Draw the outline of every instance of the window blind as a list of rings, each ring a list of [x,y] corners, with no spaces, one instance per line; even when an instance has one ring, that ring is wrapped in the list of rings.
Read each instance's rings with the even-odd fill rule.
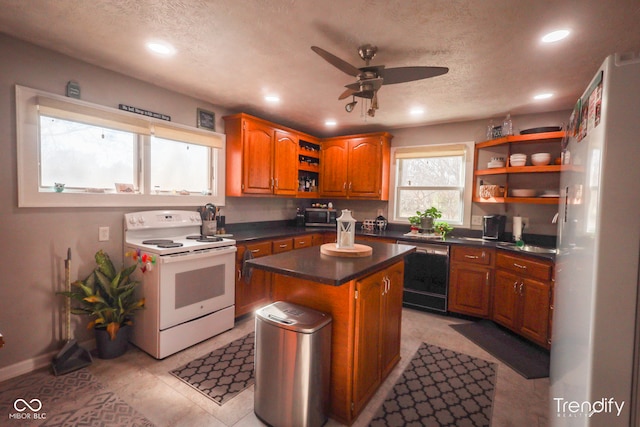
[[[38,112],[42,115],[98,126],[145,135],[150,135],[150,122],[142,117],[110,108],[96,105],[91,105],[78,101],[74,102],[60,99],[42,96],[38,96],[37,101]]]
[[[201,131],[193,128],[185,127],[175,124],[170,125],[161,123],[157,123],[153,125],[153,135],[160,138],[168,139],[180,142],[186,142],[198,145],[207,146],[213,148],[223,148],[223,141],[220,135],[207,131]]]
[[[413,146],[409,147],[400,147],[395,150],[394,159],[413,159],[418,158],[441,157],[457,156],[466,154],[466,145],[462,144],[448,144],[446,145]]]

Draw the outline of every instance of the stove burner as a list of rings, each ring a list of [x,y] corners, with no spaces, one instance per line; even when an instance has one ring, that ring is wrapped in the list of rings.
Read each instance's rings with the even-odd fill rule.
[[[164,239],[152,239],[150,240],[146,240],[142,242],[142,244],[153,245],[170,244],[174,242],[172,240]]]
[[[223,240],[221,237],[209,236],[203,236],[202,238],[195,240],[198,242],[219,242]]]
[[[193,236],[188,236],[185,238],[195,240],[198,242],[219,242],[223,240],[221,237],[214,236],[198,235],[191,235]]]
[[[181,243],[169,241],[167,242],[169,243],[161,243],[156,245],[160,248],[170,248],[181,247],[184,245]]]

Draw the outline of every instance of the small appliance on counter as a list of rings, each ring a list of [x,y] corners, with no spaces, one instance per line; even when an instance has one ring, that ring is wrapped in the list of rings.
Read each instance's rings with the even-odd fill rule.
[[[304,214],[305,226],[320,227],[336,227],[336,210],[331,208],[306,208]]]
[[[503,242],[505,235],[506,216],[502,215],[487,215],[483,217],[483,239],[490,240],[499,240]]]

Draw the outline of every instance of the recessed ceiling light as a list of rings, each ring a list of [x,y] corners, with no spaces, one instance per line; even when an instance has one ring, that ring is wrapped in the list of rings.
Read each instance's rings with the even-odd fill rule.
[[[565,38],[570,34],[570,30],[566,29],[561,29],[563,30],[559,30],[551,32],[542,37],[542,42],[547,43],[551,43],[556,42]]]
[[[264,97],[265,100],[270,103],[278,103],[280,100],[279,96],[275,95],[268,95]]]
[[[553,97],[553,93],[542,93],[535,95],[533,98],[537,100],[549,99],[549,98]]]
[[[153,52],[165,56],[169,56],[175,54],[176,50],[173,46],[165,42],[153,41],[146,44],[147,48]]]
[[[411,115],[416,116],[424,114],[424,109],[419,107],[418,107],[410,109],[410,113]]]
[[[325,125],[328,126],[336,126],[337,124],[337,122],[336,121],[332,119],[329,119],[325,121]]]

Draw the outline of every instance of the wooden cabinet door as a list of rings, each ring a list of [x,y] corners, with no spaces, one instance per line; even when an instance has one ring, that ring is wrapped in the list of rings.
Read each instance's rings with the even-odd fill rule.
[[[357,294],[355,318],[355,329],[356,333],[354,351],[353,398],[354,405],[352,413],[359,413],[370,397],[377,389],[381,379],[380,352],[381,316],[381,304],[384,272],[378,272],[356,282],[356,290]]]
[[[380,197],[381,187],[382,165],[382,146],[378,137],[366,137],[362,138],[356,138],[349,141],[348,152],[348,176],[347,193],[349,197],[368,198],[376,198]]]
[[[244,120],[243,161],[243,193],[254,194],[273,194],[272,179],[273,149],[274,129],[263,124],[249,120]]]
[[[313,246],[312,245],[313,239],[312,235],[304,235],[302,236],[298,236],[294,237],[293,242],[294,249],[299,249],[309,247]]]
[[[320,177],[319,190],[320,196],[327,197],[345,197],[347,194],[347,180],[348,172],[347,165],[348,155],[347,157],[348,146],[347,141],[343,139],[336,139],[323,142],[321,149],[320,172]]]
[[[311,235],[311,241],[312,246],[319,246],[323,244],[324,242],[324,237],[323,233],[315,233]]]
[[[383,301],[383,307],[381,319],[381,357],[382,379],[386,377],[400,359],[401,322],[402,316],[403,283],[404,271],[404,262],[400,262],[386,270],[387,286],[384,290]]]
[[[298,187],[298,171],[296,166],[298,163],[298,137],[291,133],[276,129],[274,143],[274,172],[273,176],[274,180],[274,194],[281,195],[296,195]]]
[[[254,258],[270,255],[272,254],[271,241],[258,243],[247,245],[239,245],[236,257],[236,275],[235,298],[235,317],[241,316],[269,303],[271,298],[271,282],[272,274],[263,270],[256,269],[252,269],[250,275],[250,279],[246,276],[243,267],[243,262],[245,251],[250,250]]]
[[[492,315],[491,319],[511,329],[516,330],[517,326],[517,312],[518,294],[520,283],[520,278],[513,274],[501,270],[497,270],[495,277],[492,311]]]
[[[522,280],[522,290],[520,294],[521,312],[519,331],[521,335],[536,342],[541,345],[547,346],[550,305],[550,286],[543,282],[536,280],[526,278]]]
[[[492,272],[490,268],[464,263],[452,263],[450,271],[450,278],[448,300],[448,309],[453,312],[486,318],[490,317],[491,276]]]
[[[293,239],[291,238],[284,238],[282,239],[274,240],[272,246],[273,254],[276,254],[291,251],[293,248]]]

